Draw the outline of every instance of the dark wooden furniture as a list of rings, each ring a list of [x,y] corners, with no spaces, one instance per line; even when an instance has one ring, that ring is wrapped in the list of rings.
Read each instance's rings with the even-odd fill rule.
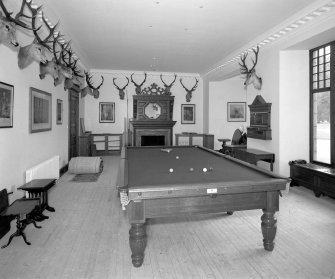
[[[322,194],[327,195],[335,199],[335,170],[332,168],[311,163],[299,163],[299,161],[292,161],[288,163],[290,166],[291,186],[297,186],[301,185],[312,190],[317,198]]]
[[[272,140],[271,119],[271,103],[266,103],[264,99],[263,99],[261,95],[257,95],[253,102],[249,107],[250,111],[250,127],[247,127],[247,134],[249,138],[253,138],[267,140]]]
[[[263,210],[261,226],[263,235],[263,242],[265,250],[271,251],[274,247],[274,240],[276,232],[276,223],[275,212],[279,210],[279,191],[285,189],[289,179],[270,173],[255,166],[206,148],[185,146],[181,147],[174,146],[169,149],[157,147],[127,147],[122,151],[118,184],[122,205],[126,208],[131,226],[129,238],[130,247],[132,252],[132,262],[135,267],[142,266],[147,239],[145,228],[146,218],[168,217],[200,213],[205,214],[243,210],[259,209]],[[205,173],[202,168],[208,168]]]
[[[91,132],[86,132],[86,133],[79,136],[79,149],[78,156],[92,156],[92,136]]]
[[[30,245],[31,243],[27,241],[24,231],[25,228],[28,224],[33,223],[36,228],[40,228],[42,227],[36,225],[35,220],[27,218],[28,214],[32,212],[35,208],[39,206],[40,202],[39,198],[30,199],[26,199],[22,198],[24,199],[18,199],[13,202],[5,211],[0,214],[3,216],[15,216],[16,220],[16,232],[13,233],[10,237],[6,245],[4,245],[0,248],[6,248],[11,242],[14,237],[18,236],[22,236],[24,240],[27,245]],[[21,215],[26,215],[26,219],[21,220]]]
[[[8,215],[3,215],[3,214],[7,209],[9,206],[9,198],[8,196],[13,193],[12,192],[8,193],[6,188],[5,188],[0,191],[0,239],[9,232],[9,231],[11,227],[11,222],[15,217],[16,216]]]
[[[196,145],[205,147],[210,149],[214,149],[214,135],[210,134],[203,134],[193,133],[183,132],[185,133],[181,133],[175,134],[175,145],[180,146]]]
[[[104,133],[102,134],[91,134],[91,138],[92,138],[91,142],[94,147],[95,145],[96,151],[95,156],[102,156],[106,155],[119,154],[123,145],[123,140],[122,142],[123,134],[115,133]]]
[[[233,135],[232,139],[218,139],[219,142],[222,142],[222,147],[220,151],[222,153],[235,157],[235,151],[236,149],[247,148],[247,138],[246,134],[242,134],[241,130],[240,129],[236,129]],[[227,142],[230,142],[231,140],[231,144],[227,144]]]
[[[258,160],[259,161],[264,161],[269,163],[270,165],[270,170],[273,171],[273,164],[275,161],[275,154],[273,153],[251,148],[246,148],[244,149],[236,149],[235,152],[234,157],[236,158],[252,164],[257,165]]]
[[[39,198],[41,202],[40,201],[40,206],[42,212],[45,209],[51,212],[54,212],[55,210],[53,207],[49,206],[48,201],[48,191],[51,187],[55,185],[55,183],[56,179],[35,179],[17,188],[18,189],[24,190],[28,192],[29,198]]]
[[[152,145],[157,145],[168,146],[173,144],[173,127],[177,121],[173,121],[173,114],[174,96],[166,95],[158,95],[154,92],[151,91],[158,87],[152,86],[156,84],[153,84],[147,94],[137,95],[133,95],[133,120],[129,122],[132,124],[132,134],[133,136],[132,145],[136,146],[151,145],[147,139],[151,139],[153,143]],[[160,140],[155,141],[155,137]]]

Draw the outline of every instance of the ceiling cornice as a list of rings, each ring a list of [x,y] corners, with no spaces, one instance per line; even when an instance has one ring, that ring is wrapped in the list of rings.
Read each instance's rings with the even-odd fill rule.
[[[226,68],[236,64],[240,61],[240,58],[244,53],[251,52],[253,48],[259,47],[264,49],[272,47],[276,43],[284,40],[287,36],[294,32],[298,32],[304,26],[315,22],[319,18],[321,21],[321,17],[330,12],[334,13],[335,9],[335,0],[322,0],[316,2],[297,13],[280,24],[259,36],[254,40],[240,48],[235,51],[217,63],[210,69],[200,74],[201,77],[209,80],[218,76],[221,71]]]

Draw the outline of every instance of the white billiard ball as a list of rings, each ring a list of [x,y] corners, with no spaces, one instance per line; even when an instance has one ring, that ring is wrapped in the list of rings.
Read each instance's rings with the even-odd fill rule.
[[[179,159],[179,156],[176,156],[176,159]]]
[[[170,168],[169,171],[171,174],[173,172],[173,168]]]
[[[203,172],[207,172],[207,168],[203,168]]]
[[[190,168],[190,172],[193,172],[195,170],[192,168]]]

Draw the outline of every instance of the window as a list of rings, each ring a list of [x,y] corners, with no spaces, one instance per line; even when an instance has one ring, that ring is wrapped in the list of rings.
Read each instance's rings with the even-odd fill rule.
[[[310,136],[310,144],[311,148],[310,153],[310,161],[328,165],[335,166],[335,155],[330,155],[335,153],[335,143],[332,143],[332,140],[335,136],[331,132],[335,124],[335,114],[333,117],[331,110],[335,108],[334,85],[335,76],[331,73],[334,72],[335,59],[334,54],[335,46],[335,42],[310,50],[310,71],[311,75],[310,82],[311,84],[310,89],[311,119],[310,127],[311,131]]]

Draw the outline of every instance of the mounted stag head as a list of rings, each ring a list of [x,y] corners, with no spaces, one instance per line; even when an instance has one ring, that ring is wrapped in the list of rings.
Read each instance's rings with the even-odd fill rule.
[[[143,82],[141,84],[137,84],[133,79],[133,77],[134,73],[132,74],[131,75],[131,80],[132,82],[135,86],[135,91],[137,95],[140,95],[142,90],[141,91],[141,86],[145,83],[147,76],[147,75],[148,74],[144,73],[145,76]]]
[[[18,47],[19,45],[16,38],[16,34],[17,26],[23,27],[23,28],[31,30],[32,28],[30,27],[25,23],[19,20],[20,17],[32,18],[28,16],[23,14],[23,11],[26,4],[26,0],[22,0],[22,3],[21,8],[19,12],[14,18],[11,16],[13,12],[8,12],[5,6],[4,5],[2,0],[0,0],[0,7],[1,7],[4,14],[4,17],[0,11],[0,44],[4,42],[12,44],[14,47]]]
[[[124,99],[125,93],[124,91],[127,86],[128,86],[129,83],[129,79],[130,78],[126,77],[127,81],[126,85],[124,87],[120,88],[115,82],[116,78],[113,78],[113,82],[114,86],[118,89],[119,92],[119,96],[122,101]]]
[[[161,73],[160,78],[163,83],[165,87],[164,94],[167,95],[171,95],[171,88],[175,81],[177,76],[178,75],[174,74],[174,79],[169,85],[165,83],[162,77],[162,75]]]
[[[99,86],[95,87],[93,86],[92,81],[92,75],[91,75],[87,72],[85,72],[86,79],[87,85],[83,90],[82,89],[81,96],[82,98],[86,96],[87,94],[92,95],[95,99],[99,98],[99,90],[102,85],[104,81],[104,77],[102,76],[101,75],[102,81]]]
[[[67,78],[66,76],[64,83],[64,89],[65,91],[71,88],[75,85],[79,87],[81,87],[82,83],[82,80],[84,77],[79,70],[76,65],[79,59],[74,59],[73,57],[73,53],[71,49],[66,47],[64,49],[64,53],[65,55],[62,56],[62,59],[66,66],[71,69],[73,74],[72,78]],[[68,56],[66,62],[66,53]]]
[[[183,87],[186,91],[187,92],[186,97],[186,101],[189,102],[190,102],[190,101],[192,97],[192,93],[197,87],[199,80],[196,78],[195,77],[196,82],[194,86],[193,85],[192,89],[190,89],[186,88],[182,82],[182,78],[180,78],[180,82]]]
[[[262,78],[257,76],[256,73],[255,67],[257,63],[259,50],[259,48],[257,45],[257,50],[253,49],[253,51],[255,55],[255,60],[252,59],[253,66],[252,67],[250,70],[247,68],[245,61],[248,55],[248,53],[242,55],[241,59],[242,64],[240,63],[239,62],[241,75],[243,75],[245,79],[244,85],[245,89],[246,89],[248,85],[253,84],[255,89],[260,90],[261,90],[262,84]]]
[[[51,28],[45,19],[42,12],[42,18],[49,31],[48,36],[43,40],[39,37],[38,32],[41,29],[42,25],[36,29],[35,22],[37,14],[42,7],[35,9],[31,7],[31,3],[27,4],[31,11],[33,16],[32,21],[32,25],[35,38],[32,43],[26,46],[20,48],[18,55],[18,65],[20,69],[26,68],[28,66],[34,61],[40,62],[44,64],[47,63],[47,59],[46,52],[47,50],[52,52],[51,48],[47,43],[51,43],[50,38],[53,38],[55,30],[58,24]]]

